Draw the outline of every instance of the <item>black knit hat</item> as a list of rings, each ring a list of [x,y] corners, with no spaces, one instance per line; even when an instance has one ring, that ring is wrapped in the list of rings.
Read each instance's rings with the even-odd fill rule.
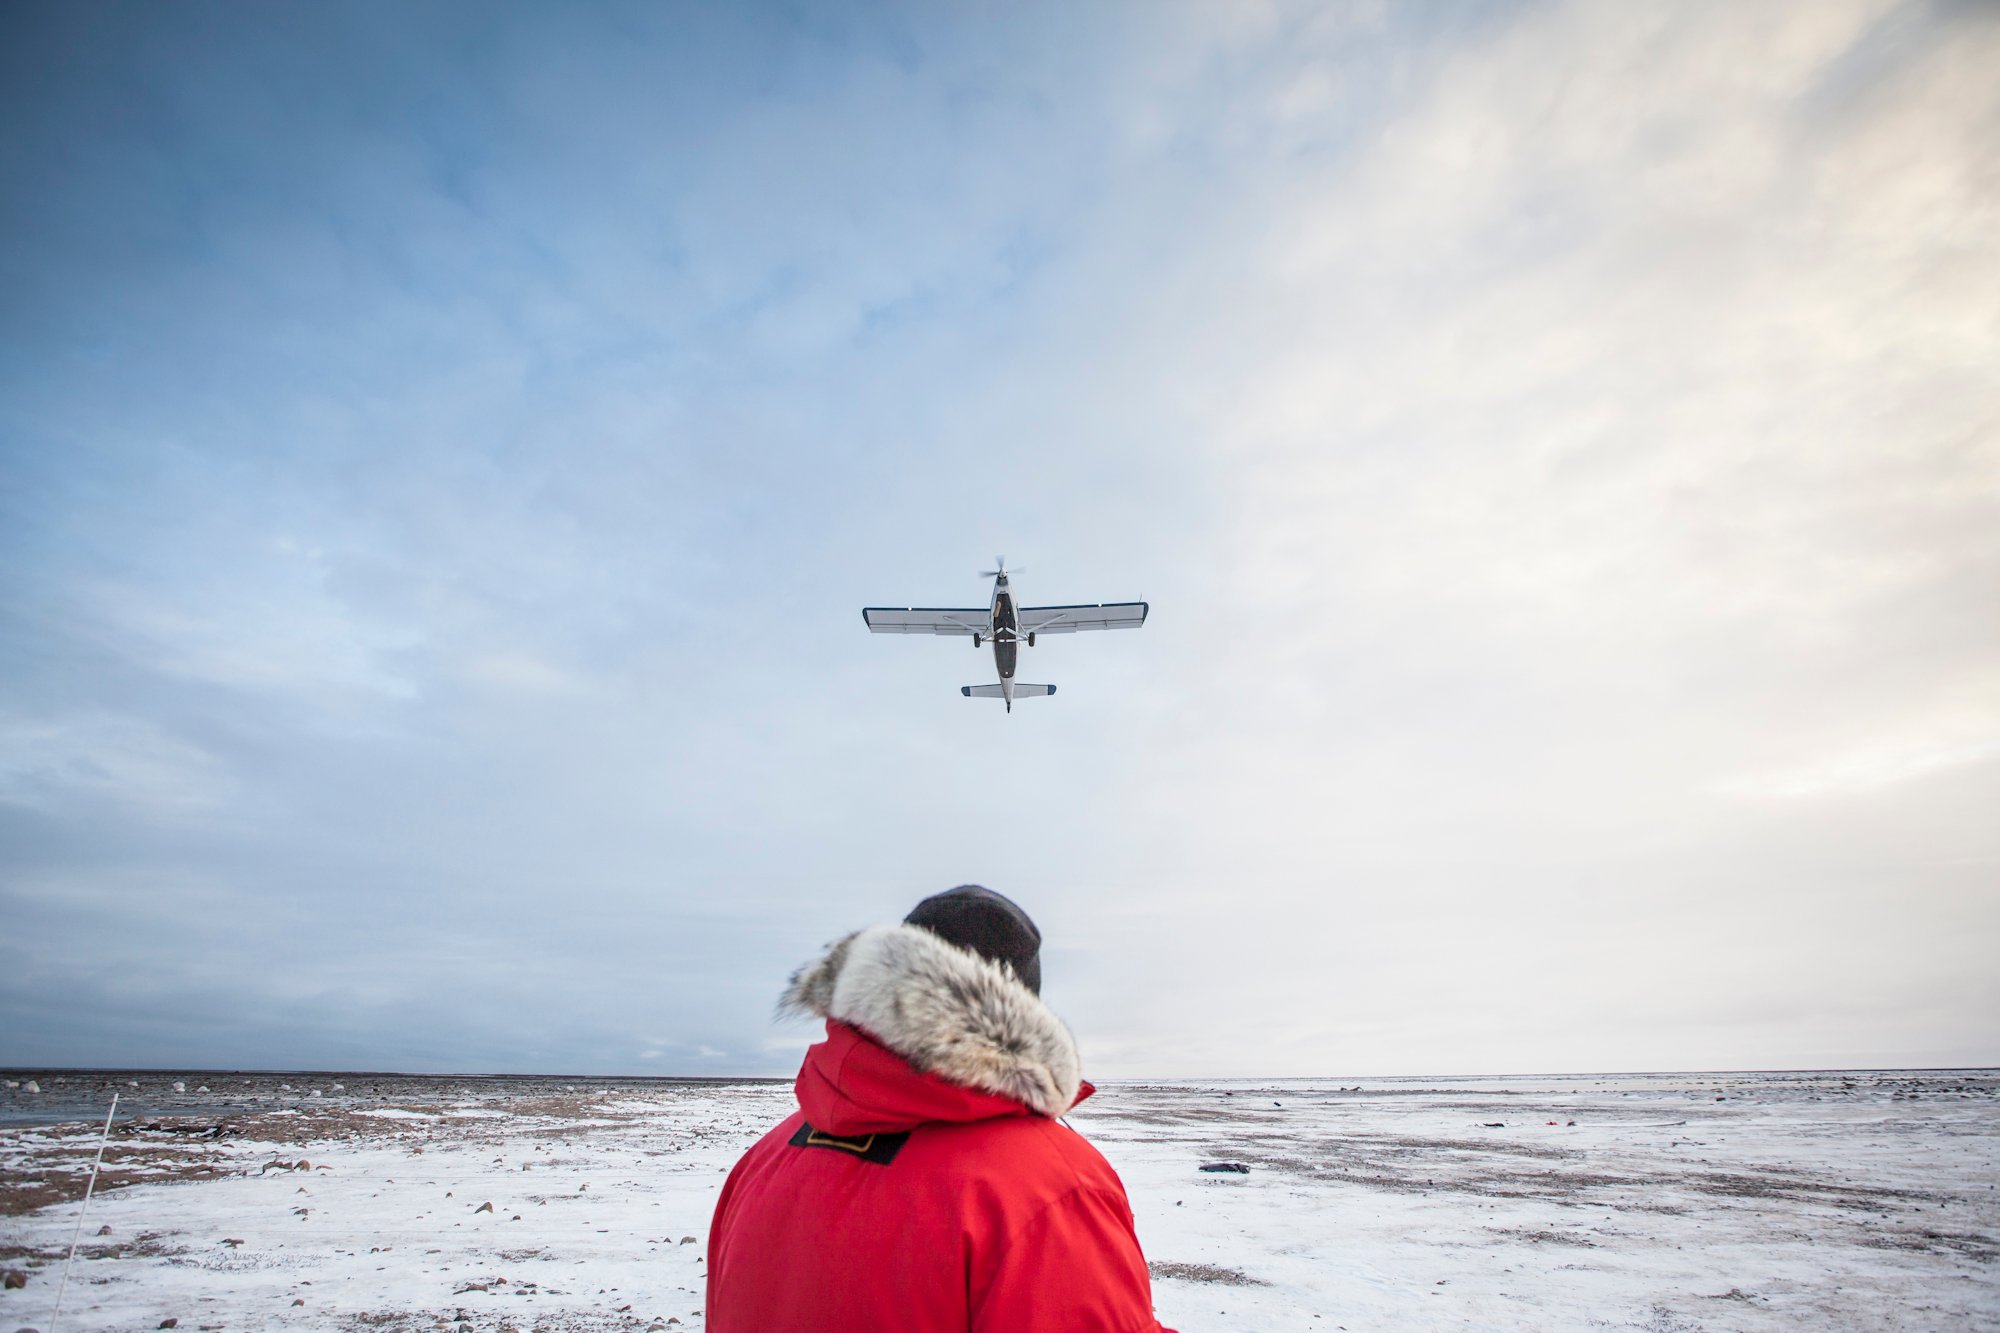
[[[1039,958],[1040,932],[1025,912],[1007,897],[977,885],[963,885],[922,900],[905,919],[905,924],[921,927],[951,943],[1008,966],[1030,990],[1039,995],[1041,976]]]

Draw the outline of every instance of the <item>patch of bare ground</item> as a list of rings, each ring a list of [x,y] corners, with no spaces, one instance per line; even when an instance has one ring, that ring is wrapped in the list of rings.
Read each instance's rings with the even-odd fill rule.
[[[1225,1286],[1264,1286],[1269,1284],[1236,1269],[1210,1264],[1167,1262],[1154,1261],[1147,1265],[1154,1279],[1170,1279]]]
[[[104,1148],[94,1193],[102,1194],[141,1184],[197,1181],[278,1169],[311,1170],[309,1163],[288,1157],[260,1162],[244,1162],[241,1145],[269,1144],[295,1152],[311,1145],[365,1138],[424,1142],[436,1135],[438,1122],[408,1122],[331,1107],[323,1111],[248,1113],[220,1121],[196,1117],[164,1118],[114,1126]],[[80,1201],[98,1148],[98,1133],[28,1129],[0,1134],[0,1216],[21,1216],[51,1205]],[[468,1137],[456,1123],[453,1137]]]
[[[522,1117],[541,1117],[551,1119],[599,1119],[617,1116],[621,1113],[605,1104],[610,1098],[609,1094],[559,1094],[544,1097],[524,1099],[510,1102],[507,1109],[511,1115]]]
[[[1661,1171],[1607,1171],[1582,1169],[1588,1155],[1577,1150],[1485,1140],[1371,1136],[1304,1140],[1241,1139],[1202,1145],[1210,1156],[1229,1156],[1263,1170],[1395,1193],[1460,1194],[1491,1198],[1540,1199],[1562,1204],[1601,1203],[1630,1211],[1676,1215],[1687,1212],[1688,1196],[1794,1203],[1865,1212],[1900,1211],[1937,1202],[1935,1194],[1918,1190],[1826,1180],[1777,1171],[1684,1169]],[[1528,1169],[1529,1162],[1550,1164],[1540,1169]]]
[[[91,1152],[74,1154],[73,1169],[60,1169],[66,1164],[54,1154],[25,1166],[0,1165],[0,1217],[22,1216],[53,1204],[80,1202],[84,1191]],[[208,1160],[165,1161],[153,1158],[132,1162],[107,1150],[105,1163],[99,1173],[94,1193],[103,1194],[139,1184],[214,1179],[229,1173],[229,1169]]]
[[[1362,1151],[1376,1147],[1398,1150],[1402,1155],[1417,1151],[1443,1151],[1525,1157],[1546,1160],[1573,1160],[1583,1155],[1574,1149],[1544,1147],[1489,1139],[1474,1140],[1368,1136],[1333,1141],[1334,1147]]]
[[[1956,1254],[1980,1263],[1991,1263],[2000,1258],[2000,1242],[1993,1236],[1969,1233],[1950,1233],[1923,1229],[1874,1235],[1861,1239],[1859,1243],[1870,1248],[1937,1254]]]
[[[1238,1108],[1226,1107],[1212,1109],[1197,1107],[1170,1110],[1162,1109],[1120,1108],[1115,1115],[1118,1121],[1150,1126],[1177,1127],[1213,1123],[1239,1126],[1256,1119],[1260,1109],[1254,1107]],[[1268,1118],[1275,1121],[1281,1115],[1275,1108],[1262,1108],[1270,1113]]]
[[[1758,1300],[1765,1299],[1745,1292],[1736,1287],[1731,1287],[1727,1292],[1706,1295],[1703,1299],[1722,1301],[1731,1301],[1748,1304]]]
[[[1582,1236],[1545,1229],[1525,1228],[1489,1228],[1492,1234],[1531,1243],[1587,1248],[1598,1248],[1597,1243]]]
[[[1843,1207],[1875,1207],[1884,1202],[1931,1202],[1933,1197],[1927,1192],[1887,1187],[1824,1183],[1807,1178],[1769,1173],[1751,1174],[1709,1171],[1663,1175],[1660,1181],[1708,1194],[1745,1198],[1827,1203]]]

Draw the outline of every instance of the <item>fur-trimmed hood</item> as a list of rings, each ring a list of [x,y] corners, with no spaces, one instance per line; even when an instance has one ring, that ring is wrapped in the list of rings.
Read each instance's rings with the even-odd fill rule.
[[[858,931],[833,943],[822,957],[793,974],[779,1005],[780,1013],[813,1014],[857,1027],[921,1071],[1018,1102],[1043,1115],[1060,1116],[1076,1101],[1081,1085],[1080,1056],[1068,1028],[1010,970],[915,926],[889,925]]]

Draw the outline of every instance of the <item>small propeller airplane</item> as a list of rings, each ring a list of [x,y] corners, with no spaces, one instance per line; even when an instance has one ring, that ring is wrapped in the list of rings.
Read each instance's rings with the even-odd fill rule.
[[[970,636],[975,650],[990,639],[999,678],[998,684],[961,686],[964,697],[1003,698],[1009,713],[1015,697],[1051,696],[1057,691],[1055,685],[1018,683],[1014,679],[1019,644],[1033,647],[1039,635],[1143,626],[1149,610],[1147,602],[1026,607],[1018,606],[1003,556],[996,558],[996,570],[982,572],[980,577],[995,579],[991,602],[987,608],[919,608],[867,607],[862,612],[867,628],[874,633]]]

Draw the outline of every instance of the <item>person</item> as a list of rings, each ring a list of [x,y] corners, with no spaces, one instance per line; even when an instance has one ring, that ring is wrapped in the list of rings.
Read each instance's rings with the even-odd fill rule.
[[[925,899],[901,922],[844,936],[792,976],[779,1010],[824,1017],[827,1037],[809,1049],[795,1084],[800,1108],[756,1143],[731,1171],[716,1206],[709,1239],[706,1328],[715,1333],[1163,1333],[1152,1307],[1149,1277],[1122,1182],[1101,1154],[1059,1117],[1090,1094],[1073,1036],[1040,998],[1040,933],[1026,913],[1003,895],[969,884]]]

